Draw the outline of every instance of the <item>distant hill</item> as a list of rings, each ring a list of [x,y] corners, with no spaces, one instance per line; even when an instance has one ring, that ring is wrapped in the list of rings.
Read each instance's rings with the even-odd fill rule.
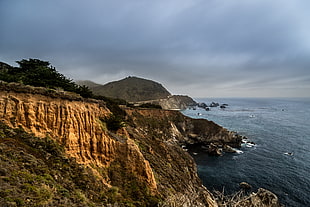
[[[94,94],[114,98],[123,99],[130,102],[146,101],[149,100],[162,99],[166,98],[171,95],[169,91],[162,86],[161,84],[154,81],[136,77],[128,77],[121,80],[108,83],[104,85],[97,84],[93,82],[89,81],[77,81],[76,83],[80,85],[84,85],[89,87],[93,92]]]

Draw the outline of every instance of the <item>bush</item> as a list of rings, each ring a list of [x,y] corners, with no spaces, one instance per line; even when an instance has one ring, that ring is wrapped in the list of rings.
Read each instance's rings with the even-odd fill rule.
[[[140,107],[145,108],[152,108],[157,109],[161,109],[163,108],[159,105],[150,103],[143,103],[145,104],[141,104]]]
[[[115,132],[119,129],[123,127],[125,127],[125,123],[122,118],[121,118],[118,116],[116,116],[112,114],[108,117],[100,118],[100,121],[104,122],[105,124],[106,122],[106,126],[109,131]]]

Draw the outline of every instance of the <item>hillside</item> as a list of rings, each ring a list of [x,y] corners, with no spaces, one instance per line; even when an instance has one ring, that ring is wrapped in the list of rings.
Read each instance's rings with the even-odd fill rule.
[[[133,102],[150,100],[157,99],[167,98],[171,94],[160,84],[151,80],[135,77],[128,77],[121,80],[108,83],[104,85],[100,85],[89,81],[77,81],[78,84],[88,86],[92,90],[94,94],[114,98],[123,99],[129,102]]]
[[[77,163],[75,159],[68,157],[63,146],[49,138],[40,138],[32,135],[19,128],[11,128],[0,122],[0,193],[0,206],[78,206],[82,207],[93,206],[103,206],[108,203],[112,202],[114,192],[101,182],[101,180],[95,174],[92,169],[84,165]]]
[[[188,96],[182,95],[171,95],[162,85],[158,83],[153,81],[135,77],[128,77],[119,81],[111,82],[105,85],[101,85],[90,81],[76,81],[77,84],[81,86],[85,85],[95,94],[113,98],[122,99],[126,100],[126,101],[135,103],[138,106],[144,104],[153,104],[161,106],[164,109],[175,109],[179,110],[181,109],[185,109],[189,106],[196,105],[196,103],[193,99]]]

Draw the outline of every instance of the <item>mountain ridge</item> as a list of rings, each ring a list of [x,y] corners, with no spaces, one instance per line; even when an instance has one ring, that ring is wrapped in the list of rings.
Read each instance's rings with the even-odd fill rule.
[[[88,80],[82,81],[76,81],[77,84],[82,86],[83,85],[87,86],[94,94],[99,95],[110,97],[110,98],[123,99],[138,106],[142,104],[151,104],[160,105],[164,109],[172,109],[176,110],[185,109],[189,106],[198,104],[190,97],[186,95],[173,95],[165,88],[161,84],[154,81],[136,77],[129,76],[129,77],[123,79],[118,81],[113,81],[103,85]]]
[[[145,101],[150,100],[163,98],[167,98],[171,93],[165,88],[161,84],[151,80],[136,77],[132,76],[127,77],[117,81],[113,81],[103,85],[97,84],[91,81],[82,81],[82,84],[86,85],[92,90],[95,95],[101,95],[112,98],[123,99],[129,102]],[[77,81],[79,85],[81,81]]]

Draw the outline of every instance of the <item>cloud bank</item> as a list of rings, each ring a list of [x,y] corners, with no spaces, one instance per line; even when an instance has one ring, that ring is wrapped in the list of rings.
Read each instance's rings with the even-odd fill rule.
[[[81,1],[65,0],[44,1],[36,0],[22,1],[2,0],[0,4],[0,23],[2,30],[0,34],[0,61],[12,63],[23,58],[37,58],[50,61],[61,72],[74,79],[88,79],[102,84],[111,81],[134,75],[159,81],[173,93],[180,94],[188,94],[195,97],[224,96],[310,96],[310,28],[308,22],[310,18],[310,2],[306,0],[285,1],[247,0],[226,1],[212,0],[168,0],[164,1],[136,0],[131,1],[119,0],[99,0]]]

